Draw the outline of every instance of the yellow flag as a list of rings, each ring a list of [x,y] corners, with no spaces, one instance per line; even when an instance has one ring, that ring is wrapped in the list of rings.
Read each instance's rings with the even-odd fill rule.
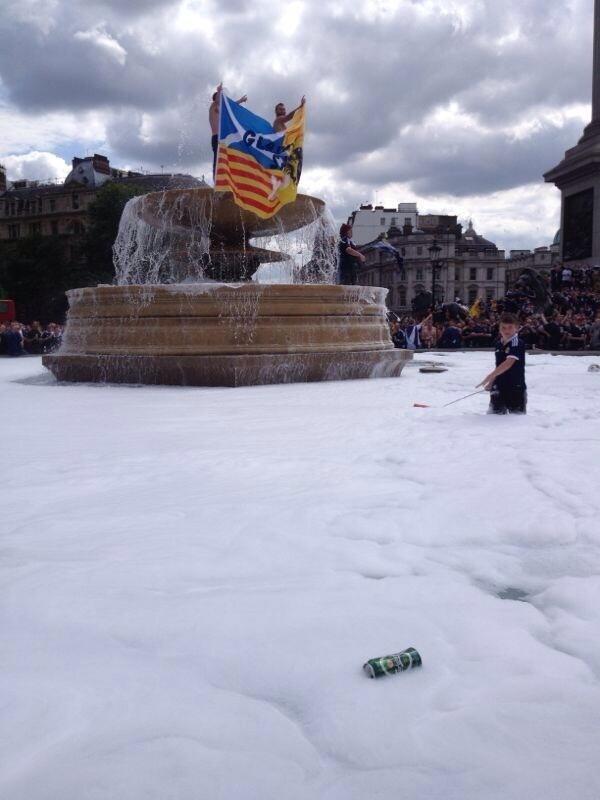
[[[295,113],[285,133],[283,144],[283,149],[287,155],[287,161],[283,171],[283,179],[281,187],[277,190],[276,194],[282,205],[296,200],[298,186],[302,169],[305,120],[305,106],[301,106]]]
[[[470,309],[469,314],[472,318],[476,318],[479,314],[480,312],[481,298],[477,298],[475,302]]]

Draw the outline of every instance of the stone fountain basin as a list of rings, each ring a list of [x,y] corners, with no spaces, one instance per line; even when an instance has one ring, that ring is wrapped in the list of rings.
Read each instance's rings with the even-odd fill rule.
[[[44,357],[43,362],[60,380],[205,385],[238,385],[374,377],[398,376],[410,354],[393,348],[386,319],[386,289],[360,286],[227,284],[207,283],[151,286],[104,286],[74,290],[68,293],[70,309],[63,345],[58,353]]]
[[[324,212],[325,202],[309,195],[298,194],[295,201],[282,207],[274,218],[261,219],[252,212],[242,209],[236,205],[230,193],[215,193],[211,187],[196,187],[187,189],[175,189],[151,193],[144,196],[139,212],[142,219],[155,228],[163,228],[166,223],[171,230],[183,232],[198,228],[203,221],[210,219],[210,234],[213,241],[237,243],[253,237],[266,237],[296,230],[316,221]]]

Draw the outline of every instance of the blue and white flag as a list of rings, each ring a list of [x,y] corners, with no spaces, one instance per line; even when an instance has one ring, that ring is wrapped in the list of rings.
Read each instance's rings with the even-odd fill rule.
[[[393,256],[396,260],[399,267],[402,267],[404,263],[404,260],[399,251],[388,242],[384,240],[380,240],[371,245],[370,245],[368,249],[378,249],[386,252]]]

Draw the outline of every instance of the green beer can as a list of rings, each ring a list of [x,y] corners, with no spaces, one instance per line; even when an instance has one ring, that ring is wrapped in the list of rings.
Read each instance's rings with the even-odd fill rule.
[[[364,664],[363,668],[368,677],[373,678],[377,678],[402,672],[422,666],[422,660],[420,655],[415,648],[410,647],[399,653],[379,658],[369,660]]]

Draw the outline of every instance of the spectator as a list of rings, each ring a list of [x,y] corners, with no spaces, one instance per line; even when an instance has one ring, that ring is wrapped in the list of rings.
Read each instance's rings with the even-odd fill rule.
[[[407,345],[406,341],[406,337],[399,321],[397,319],[390,322],[390,329],[391,337],[395,347],[399,349],[406,349]]]
[[[9,329],[4,332],[4,338],[7,354],[12,357],[23,355],[24,353],[22,326],[19,322],[13,321],[11,324]]]
[[[594,321],[591,326],[590,333],[590,348],[593,350],[600,350],[600,313],[597,313]]]
[[[437,330],[432,321],[432,317],[430,316],[424,320],[421,325],[420,336],[422,347],[428,349],[435,347],[437,340]]]
[[[26,327],[23,331],[23,339],[26,352],[30,354],[37,354],[41,352],[41,345],[40,341],[43,331],[40,321],[34,320],[31,325]]]
[[[571,269],[565,266],[561,272],[561,288],[570,288],[572,284],[573,280],[573,273]]]
[[[450,320],[445,326],[437,345],[439,348],[446,349],[457,349],[461,347],[462,341],[462,331],[457,320]]]

